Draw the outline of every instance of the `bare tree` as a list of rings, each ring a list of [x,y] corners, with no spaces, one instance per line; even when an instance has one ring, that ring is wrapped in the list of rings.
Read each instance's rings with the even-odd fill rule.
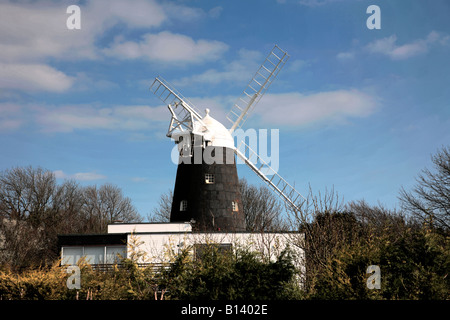
[[[0,263],[5,263],[16,266],[46,263],[50,263],[58,256],[57,239],[57,234],[76,233],[95,233],[106,232],[107,224],[116,220],[127,222],[141,221],[141,218],[133,206],[130,199],[124,196],[121,189],[109,183],[98,188],[94,186],[88,187],[81,187],[73,180],[66,181],[61,185],[57,185],[55,176],[52,172],[39,168],[29,167],[22,168],[18,167],[0,172]]]
[[[334,189],[328,190],[314,194],[310,185],[309,191],[305,199],[296,204],[297,210],[291,206],[286,207],[288,214],[288,219],[291,230],[299,231],[290,235],[290,244],[304,250],[306,260],[305,263],[305,272],[303,275],[305,289],[311,288],[316,275],[321,273],[325,269],[330,267],[327,263],[328,260],[342,244],[346,238],[342,231],[346,229],[345,235],[351,234],[349,225],[353,224],[353,218],[345,212],[345,208],[342,200]]]
[[[38,260],[45,254],[48,249],[49,241],[48,243],[49,235],[54,233],[55,224],[57,221],[52,206],[56,185],[56,181],[54,175],[49,171],[39,168],[26,167],[24,168],[17,167],[0,173],[0,233],[3,239],[0,262],[16,265],[25,265]]]
[[[32,265],[42,262],[47,262],[47,256],[46,238],[42,237],[43,229],[34,227],[25,221],[19,220],[13,220],[3,219],[0,223],[0,264],[5,264],[14,267],[18,267]]]
[[[1,215],[10,219],[24,220],[26,219],[35,224],[42,219],[51,206],[51,204],[56,186],[56,180],[52,172],[39,168],[35,169],[31,167],[22,168],[18,167],[0,173],[0,201],[2,204],[0,208],[2,210]]]
[[[117,221],[130,222],[138,222],[142,220],[141,218],[132,204],[130,198],[124,196],[121,189],[111,184],[104,184],[98,190],[96,186],[91,186],[84,188],[84,203],[83,210],[89,226],[91,227],[93,232],[106,232],[107,224]]]
[[[89,232],[86,227],[86,221],[83,213],[84,199],[82,189],[75,180],[67,180],[61,185],[57,186],[53,202],[53,209],[58,217],[58,233],[78,233],[80,234]]]
[[[431,157],[435,169],[434,173],[425,167],[416,179],[417,183],[411,192],[406,191],[402,186],[399,198],[402,203],[402,207],[406,210],[410,212],[415,216],[429,224],[443,229],[448,231],[450,227],[450,147],[444,147]]]
[[[173,197],[173,193],[172,190],[169,190],[165,193],[161,194],[161,195],[158,201],[158,207],[154,208],[152,212],[149,214],[147,216],[148,221],[153,222],[168,222],[170,221],[170,217]]]
[[[105,184],[100,187],[99,191],[100,199],[103,205],[108,222],[112,222],[116,220],[125,221],[123,222],[141,221],[141,218],[132,204],[130,198],[124,196],[122,190],[118,187],[114,185],[110,184]]]
[[[357,221],[364,226],[365,230],[373,234],[380,235],[389,229],[392,234],[399,234],[407,228],[415,227],[414,221],[409,220],[405,217],[404,212],[393,209],[389,209],[380,204],[372,206],[363,200],[349,202],[345,207],[345,210],[352,213]]]
[[[240,179],[240,189],[242,200],[243,209],[246,221],[247,231],[257,232],[270,231],[280,231],[286,228],[282,218],[283,208],[278,197],[273,192],[263,185],[258,187],[253,185],[248,184],[247,179]]]

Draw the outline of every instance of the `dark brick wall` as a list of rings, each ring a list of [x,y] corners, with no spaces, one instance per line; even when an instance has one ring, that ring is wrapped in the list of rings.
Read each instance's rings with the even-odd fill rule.
[[[193,225],[194,230],[199,231],[245,231],[246,227],[242,206],[237,170],[235,160],[230,164],[226,164],[226,157],[234,159],[234,154],[232,149],[221,147],[212,147],[216,150],[220,148],[223,153],[223,163],[206,164],[203,160],[201,164],[190,163],[180,163],[178,166],[174,191],[170,222],[185,222],[193,219],[197,222]],[[211,184],[205,183],[205,173],[214,174],[215,183]],[[187,200],[188,204],[187,211],[180,211],[180,201]],[[232,204],[233,200],[238,203],[238,211],[233,211]],[[196,148],[194,152],[202,152],[201,148]]]

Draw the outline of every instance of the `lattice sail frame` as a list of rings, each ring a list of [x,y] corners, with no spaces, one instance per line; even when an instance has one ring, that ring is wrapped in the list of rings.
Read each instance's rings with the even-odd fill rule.
[[[227,120],[229,120],[232,125],[230,129],[231,134],[236,129],[242,127],[251,112],[280,71],[290,57],[286,52],[276,45],[275,45],[244,90],[227,115]]]
[[[234,150],[236,155],[271,188],[289,205],[295,210],[300,211],[300,208],[298,204],[302,199],[306,201],[306,198],[303,196],[292,186],[273,169],[254,151],[243,141],[241,141],[240,145]],[[254,165],[259,162],[259,166]],[[248,154],[248,159],[246,156]],[[264,172],[261,170],[264,169]]]
[[[167,134],[166,135],[170,138],[175,130],[192,132],[194,133],[198,130],[202,130],[198,126],[206,128],[202,120],[202,118],[199,112],[192,103],[183,96],[165,80],[158,76],[154,81],[150,87],[150,90],[163,102],[167,105],[172,116]]]

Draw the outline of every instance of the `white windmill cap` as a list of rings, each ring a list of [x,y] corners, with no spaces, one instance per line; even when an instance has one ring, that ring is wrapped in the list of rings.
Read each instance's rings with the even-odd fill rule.
[[[205,140],[211,141],[211,145],[221,147],[234,148],[234,140],[228,129],[222,124],[209,115],[210,109],[205,109],[206,115],[202,120],[208,130],[206,131],[204,136]]]

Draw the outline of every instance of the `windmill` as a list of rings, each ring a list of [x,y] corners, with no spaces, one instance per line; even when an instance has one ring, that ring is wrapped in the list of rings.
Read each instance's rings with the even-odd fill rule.
[[[289,205],[298,210],[296,203],[302,196],[274,170],[254,151],[243,141],[236,148],[232,133],[243,125],[251,112],[278,74],[290,56],[279,47],[275,45],[229,112],[226,118],[232,124],[229,129],[209,115],[211,110],[207,109],[204,118],[192,103],[184,97],[164,79],[157,76],[149,89],[166,104],[172,116],[167,134],[178,145],[179,159],[171,209],[170,222],[191,221],[197,231],[245,231],[246,227],[239,188],[239,184],[235,159],[235,155],[239,158]]]

